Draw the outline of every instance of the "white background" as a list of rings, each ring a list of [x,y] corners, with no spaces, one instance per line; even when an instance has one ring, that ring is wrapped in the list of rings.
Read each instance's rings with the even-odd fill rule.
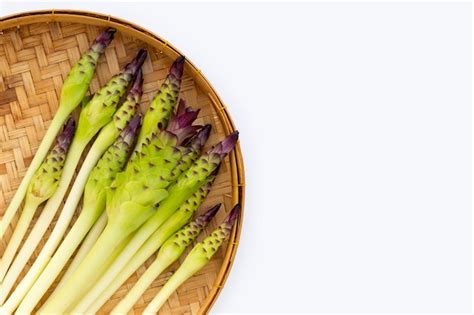
[[[373,313],[470,312],[472,296],[471,135],[471,55],[471,4],[349,3],[257,4],[100,2],[17,2],[0,0],[0,15],[42,8],[75,8],[100,12],[127,19],[145,27],[167,39],[203,70],[227,104],[240,130],[247,176],[247,193],[244,228],[236,261],[226,286],[214,309],[214,313],[306,312],[319,313]]]

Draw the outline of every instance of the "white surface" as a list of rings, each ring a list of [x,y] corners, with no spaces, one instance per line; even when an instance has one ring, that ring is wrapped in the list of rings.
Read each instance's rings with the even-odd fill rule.
[[[471,210],[471,4],[323,4],[221,4],[119,3],[11,2],[2,0],[1,14],[44,8],[76,8],[100,12],[127,19],[150,29],[171,42],[200,67],[226,102],[240,131],[247,175],[247,193],[244,228],[236,261],[224,291],[213,309],[214,313],[279,312],[413,313],[422,312],[471,312],[472,225]]]

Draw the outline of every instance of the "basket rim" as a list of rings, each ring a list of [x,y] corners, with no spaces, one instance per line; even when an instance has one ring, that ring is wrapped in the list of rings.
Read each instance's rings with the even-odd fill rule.
[[[179,55],[186,57],[186,63],[188,70],[208,95],[214,108],[223,124],[227,135],[236,130],[235,125],[228,111],[227,106],[221,99],[212,85],[199,69],[183,54],[174,46],[160,36],[134,23],[124,19],[92,11],[64,9],[44,9],[16,13],[0,17],[0,35],[4,29],[19,27],[28,24],[44,22],[73,22],[106,27],[113,27],[120,31],[135,37],[162,51],[169,56],[175,58]],[[237,251],[243,223],[245,200],[245,174],[243,158],[239,139],[235,148],[229,156],[232,175],[232,194],[233,204],[240,203],[242,208],[238,219],[232,231],[221,267],[211,290],[198,311],[199,314],[207,314],[213,306],[221,292],[230,273]]]

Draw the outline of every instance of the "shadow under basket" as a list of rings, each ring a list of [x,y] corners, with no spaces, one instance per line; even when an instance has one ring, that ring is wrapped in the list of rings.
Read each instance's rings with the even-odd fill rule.
[[[144,112],[163,81],[173,60],[181,54],[166,41],[146,30],[129,22],[96,13],[61,10],[48,10],[22,13],[0,19],[0,217],[2,217],[38,147],[57,109],[62,84],[71,67],[79,58],[100,31],[107,27],[117,28],[116,37],[101,58],[90,87],[90,95],[104,84],[128,62],[132,59],[140,48],[147,48],[150,54],[143,67],[144,77],[144,92],[140,108]],[[240,215],[229,240],[222,247],[209,264],[187,281],[175,292],[161,309],[160,314],[207,314],[216,300],[230,271],[236,252],[241,229],[243,216]],[[190,106],[202,109],[196,123],[202,124],[207,123],[214,127],[206,149],[236,129],[226,107],[207,80],[193,64],[187,60],[181,88],[180,95]],[[244,168],[239,143],[236,149],[226,158],[214,183],[211,192],[199,210],[198,215],[215,203],[223,204],[218,214],[198,239],[200,241],[218,225],[237,202],[244,203]],[[131,314],[140,314],[185,257],[186,252],[180,260],[165,271],[152,285],[135,305]],[[132,275],[101,309],[98,313],[107,314],[129,290],[153,261],[153,256]],[[53,228],[60,210],[21,275],[20,281],[33,263]],[[4,251],[19,217],[18,212],[0,244],[0,255]],[[50,289],[40,304],[44,302],[55,286],[57,281]],[[39,208],[30,227],[34,225],[41,210]],[[75,218],[81,210],[77,208]]]

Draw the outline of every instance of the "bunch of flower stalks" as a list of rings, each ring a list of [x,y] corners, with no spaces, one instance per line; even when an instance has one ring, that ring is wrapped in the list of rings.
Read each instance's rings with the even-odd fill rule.
[[[112,40],[115,30],[107,29],[96,38],[91,47],[72,68],[64,83],[59,109],[54,119],[1,223],[2,235],[25,198],[25,205],[2,258],[0,304],[0,314],[40,314],[95,313],[141,264],[157,253],[155,261],[133,289],[116,307],[114,313],[127,313],[154,279],[180,257],[215,216],[221,205],[215,205],[199,216],[193,217],[210,191],[223,160],[234,148],[238,140],[238,132],[234,132],[205,152],[203,150],[212,130],[210,125],[195,125],[200,110],[187,105],[179,96],[185,61],[182,56],[176,59],[144,115],[139,112],[144,77],[141,68],[148,54],[144,49],[90,98],[86,94],[100,56]],[[197,244],[177,271],[148,308],[146,312],[156,312],[174,290],[208,262],[229,235],[240,209],[237,204],[226,220],[203,243]],[[59,217],[50,235],[26,275],[19,277],[59,210]],[[82,102],[78,123],[71,119],[65,124],[67,117]],[[26,234],[37,208],[46,202],[30,233]],[[38,311],[38,307],[58,279],[58,284]],[[80,168],[77,167],[84,152],[84,160]],[[78,212],[78,218],[72,223],[73,215]]]

